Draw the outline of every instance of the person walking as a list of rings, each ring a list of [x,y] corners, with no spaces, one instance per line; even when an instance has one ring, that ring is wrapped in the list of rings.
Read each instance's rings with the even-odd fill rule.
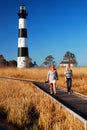
[[[69,95],[71,92],[72,82],[72,78],[73,74],[72,73],[72,68],[71,70],[70,65],[69,63],[67,67],[66,65],[66,69],[64,73],[65,77],[65,79],[67,86],[67,91]]]
[[[58,74],[56,69],[54,65],[53,64],[50,68],[50,70],[48,72],[47,76],[47,80],[49,83],[50,90],[50,94],[56,94],[56,83],[58,79]]]

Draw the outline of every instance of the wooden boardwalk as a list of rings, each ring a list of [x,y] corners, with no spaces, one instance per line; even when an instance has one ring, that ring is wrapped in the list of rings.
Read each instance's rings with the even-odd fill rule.
[[[57,89],[57,94],[55,95],[51,95],[51,96],[57,100],[61,103],[63,104],[74,112],[78,114],[80,116],[86,120],[87,120],[87,98],[79,95],[75,93],[74,92],[69,95],[67,93],[65,90],[59,87]],[[49,91],[49,86],[47,84],[38,82],[34,82],[34,84],[44,91],[50,95],[50,94]]]

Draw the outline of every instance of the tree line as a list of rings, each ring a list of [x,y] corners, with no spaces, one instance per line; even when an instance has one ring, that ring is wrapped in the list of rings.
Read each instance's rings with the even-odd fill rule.
[[[17,65],[17,61],[13,60],[7,61],[2,54],[1,56],[0,54],[0,67],[16,67]]]
[[[5,59],[3,55],[0,55],[0,67],[7,67],[5,66],[12,67],[16,67],[17,65],[17,61],[16,60],[12,60],[8,61]],[[75,54],[68,51],[64,54],[63,59],[63,60],[61,61],[66,62],[71,63],[69,62],[77,63],[76,57]],[[51,65],[55,65],[56,67],[57,63],[55,62],[55,58],[51,55],[48,55],[40,66],[41,67],[47,67]],[[36,65],[36,62],[32,63],[32,59],[30,58],[29,57],[30,62],[29,63],[30,65],[28,66],[33,67]]]
[[[71,63],[76,64],[77,62],[75,54],[68,51],[64,54],[62,62],[65,63],[66,63],[66,62],[70,64]],[[50,55],[46,57],[44,63],[43,61],[42,66],[46,66],[55,65],[57,64],[55,61],[53,56],[51,55]]]

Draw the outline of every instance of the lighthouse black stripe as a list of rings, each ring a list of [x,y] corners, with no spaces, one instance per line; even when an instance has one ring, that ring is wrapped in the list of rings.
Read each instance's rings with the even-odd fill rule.
[[[27,38],[27,29],[23,28],[21,29],[19,29],[18,36],[19,37],[23,37]]]
[[[21,47],[23,48],[18,48],[18,57],[25,56],[25,57],[28,56],[28,48],[26,47]]]
[[[25,10],[21,10],[21,12],[20,10],[18,14],[19,18],[25,18],[26,20],[26,16],[28,15],[28,12],[27,14]]]

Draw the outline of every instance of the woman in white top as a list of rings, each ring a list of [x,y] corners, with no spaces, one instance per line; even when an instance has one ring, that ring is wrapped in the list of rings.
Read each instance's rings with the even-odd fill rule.
[[[47,80],[49,83],[50,89],[50,93],[53,94],[53,93],[56,94],[56,82],[58,79],[58,75],[57,70],[56,70],[54,65],[53,64],[50,68],[50,70],[48,72],[47,76]]]

